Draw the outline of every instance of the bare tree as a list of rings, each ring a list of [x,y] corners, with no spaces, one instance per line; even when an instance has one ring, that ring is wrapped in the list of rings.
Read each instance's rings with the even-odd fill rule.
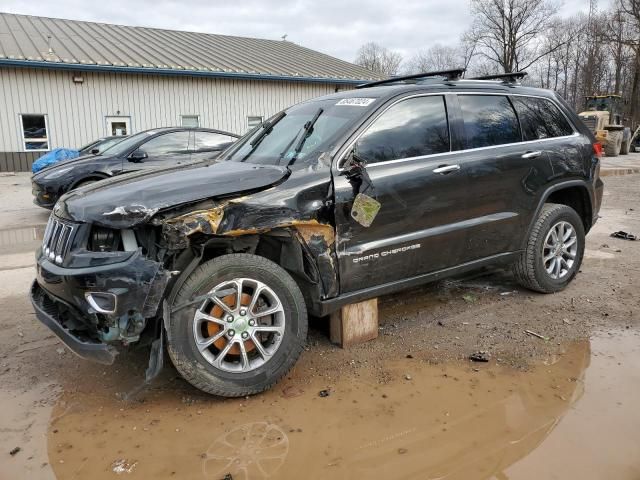
[[[619,0],[619,10],[626,23],[626,28],[618,32],[621,35],[618,41],[631,49],[633,53],[633,58],[630,73],[632,77],[629,102],[630,102],[629,115],[634,126],[640,121],[639,101],[640,91],[640,0]]]
[[[436,44],[425,50],[420,50],[409,59],[406,64],[405,69],[409,74],[431,71],[443,70],[464,67],[464,57],[460,47],[444,46],[440,44]]]
[[[557,11],[557,6],[547,0],[471,0],[471,9],[474,19],[472,27],[468,34],[469,39],[476,42],[478,46],[478,54],[493,63],[505,72],[524,70],[562,45],[555,42],[544,42],[546,34]]]
[[[356,56],[355,63],[364,67],[372,71],[383,75],[392,76],[397,75],[400,66],[402,62],[402,56],[398,53],[390,50],[374,42],[370,42],[361,46],[358,50]]]

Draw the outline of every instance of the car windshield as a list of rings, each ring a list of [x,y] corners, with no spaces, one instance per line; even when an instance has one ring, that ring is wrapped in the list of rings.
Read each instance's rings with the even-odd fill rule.
[[[104,153],[105,151],[110,149],[115,145],[123,141],[123,140],[128,137],[120,136],[122,137],[116,137],[108,139],[106,139],[103,141],[98,143],[94,148],[98,148],[100,152],[100,153]]]
[[[141,141],[146,138],[158,132],[155,130],[148,130],[128,137],[114,145],[108,150],[109,155],[118,156],[127,153]],[[103,151],[101,154],[105,152]]]
[[[102,141],[104,141],[101,139],[97,139],[99,140],[95,140],[90,143],[85,145],[78,149],[79,152],[85,151],[90,149],[101,142]]]
[[[262,125],[256,128],[243,137],[223,155],[222,160],[253,163],[257,164],[286,166],[295,161],[292,167],[309,164],[316,161],[321,153],[331,150],[346,128],[352,125],[370,111],[375,100],[370,98],[350,99],[338,99],[334,98],[308,102],[294,106],[276,115]]]

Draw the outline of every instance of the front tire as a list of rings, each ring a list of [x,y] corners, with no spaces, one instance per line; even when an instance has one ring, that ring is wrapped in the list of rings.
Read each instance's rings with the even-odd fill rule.
[[[308,323],[306,307],[301,291],[291,276],[282,268],[266,258],[247,254],[233,254],[218,257],[199,266],[187,279],[177,294],[174,305],[178,310],[172,315],[168,335],[168,352],[178,372],[190,383],[197,388],[211,394],[228,397],[237,397],[259,393],[273,386],[293,367],[303,349],[306,338]]]
[[[529,289],[542,293],[552,293],[563,290],[572,280],[579,270],[583,257],[585,245],[585,235],[583,223],[576,211],[566,205],[547,203],[543,207],[533,226],[526,248],[519,260],[514,266],[514,275],[519,284]]]

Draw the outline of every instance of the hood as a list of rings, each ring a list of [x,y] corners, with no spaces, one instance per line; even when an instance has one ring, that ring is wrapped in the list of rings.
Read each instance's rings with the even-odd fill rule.
[[[233,196],[268,188],[278,183],[289,175],[289,171],[286,167],[266,166],[236,162],[223,162],[219,163],[201,163],[149,170],[116,177],[72,191],[61,198],[54,210],[57,215],[81,222],[93,223],[112,228],[128,228],[147,221],[159,211],[180,205],[222,196]]]
[[[83,164],[90,163],[94,163],[98,159],[108,157],[102,157],[98,155],[89,154],[85,155],[71,159],[61,161],[53,164],[41,170],[34,174],[34,178],[46,178],[48,174],[53,173],[59,168],[70,167],[76,167]]]

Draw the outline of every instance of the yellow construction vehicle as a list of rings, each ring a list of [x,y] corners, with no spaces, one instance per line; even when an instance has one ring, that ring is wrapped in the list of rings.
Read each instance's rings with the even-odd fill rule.
[[[592,131],[595,135],[597,139],[603,146],[607,156],[615,156],[628,154],[630,149],[632,133],[630,128],[623,125],[622,110],[622,101],[621,96],[612,94],[596,95],[586,97],[586,110],[578,114],[583,121]]]

